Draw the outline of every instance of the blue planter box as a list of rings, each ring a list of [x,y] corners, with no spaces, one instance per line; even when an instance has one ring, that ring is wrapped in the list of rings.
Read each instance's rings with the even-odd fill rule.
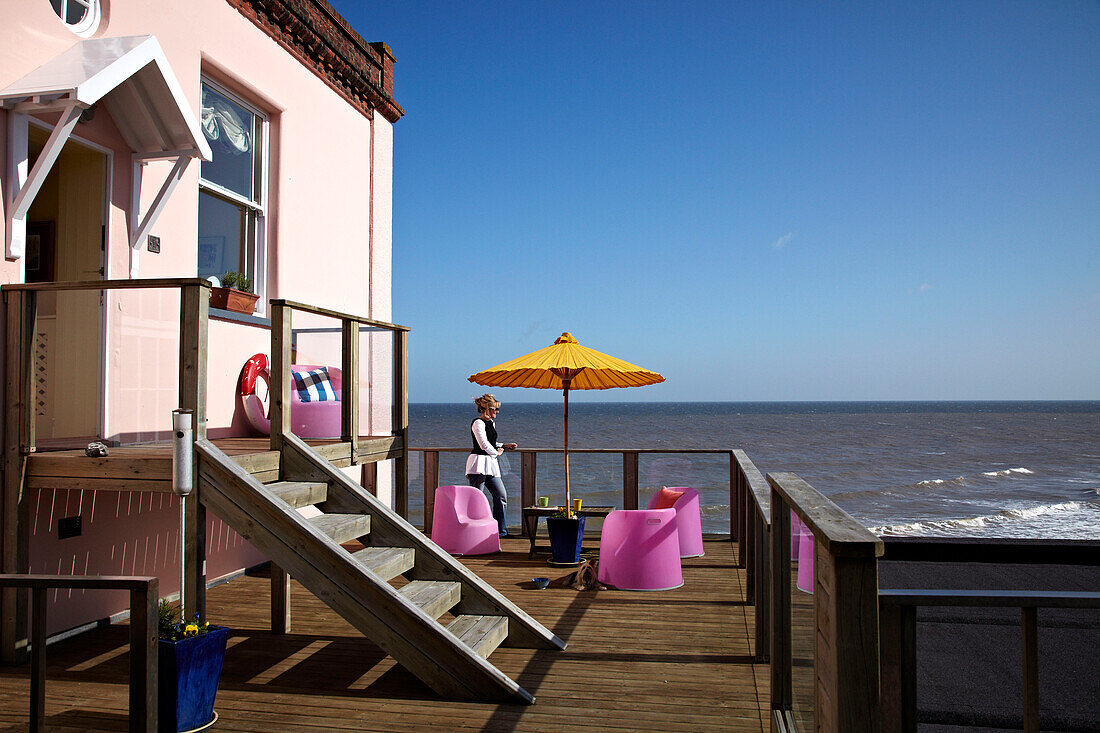
[[[214,721],[214,704],[229,634],[229,628],[211,626],[208,633],[174,642],[161,639],[158,643],[158,661],[159,681],[158,696],[159,718],[158,733],[174,733],[199,729]]]
[[[580,560],[581,549],[585,519],[582,515],[572,518],[562,518],[548,517],[546,521],[551,547],[551,562],[559,564],[577,564]]]

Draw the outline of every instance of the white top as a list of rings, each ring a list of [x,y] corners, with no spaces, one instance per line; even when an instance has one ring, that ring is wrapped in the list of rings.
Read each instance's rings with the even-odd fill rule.
[[[501,477],[498,461],[498,457],[502,451],[503,444],[498,443],[495,447],[488,441],[484,420],[479,419],[472,421],[471,430],[478,444],[488,455],[471,453],[467,460],[465,473]]]

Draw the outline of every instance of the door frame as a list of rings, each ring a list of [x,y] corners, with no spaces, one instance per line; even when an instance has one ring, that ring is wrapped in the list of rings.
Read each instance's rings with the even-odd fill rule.
[[[104,156],[103,184],[101,206],[101,250],[100,257],[101,279],[109,279],[109,263],[108,250],[111,241],[110,208],[114,175],[114,153],[112,149],[82,137],[74,131],[66,141],[65,146],[74,143],[89,149]],[[107,344],[108,334],[106,313],[107,291],[100,290],[98,319],[97,392],[100,396],[97,406],[97,432],[100,439],[106,439],[109,405],[109,396],[106,391],[107,379]],[[29,115],[14,115],[9,118],[9,124],[27,124],[26,134],[30,127],[49,133],[53,130],[53,125]],[[19,274],[20,282],[26,283],[26,256],[19,258]],[[27,148],[23,153],[29,157],[30,135],[23,134],[21,139],[26,140]]]

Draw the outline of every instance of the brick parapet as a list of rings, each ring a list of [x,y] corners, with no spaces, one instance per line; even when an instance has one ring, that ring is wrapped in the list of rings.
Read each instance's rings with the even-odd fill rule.
[[[278,42],[337,91],[351,104],[368,116],[375,110],[391,122],[396,122],[405,112],[392,98],[394,57],[387,45],[380,42],[368,43],[324,0],[227,0],[227,2]]]

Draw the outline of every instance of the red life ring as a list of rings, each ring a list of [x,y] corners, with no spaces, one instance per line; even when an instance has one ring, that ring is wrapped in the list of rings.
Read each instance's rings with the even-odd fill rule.
[[[270,375],[268,369],[268,360],[265,354],[257,353],[245,362],[240,379],[240,395],[245,416],[252,427],[262,434],[270,434],[270,424],[267,408],[260,396],[256,394],[256,386],[257,380],[262,379],[267,386],[270,394]]]
[[[260,372],[268,371],[268,363],[267,356],[262,353],[257,353],[247,360],[242,370],[240,382],[240,395],[243,397],[254,393],[256,381]]]

